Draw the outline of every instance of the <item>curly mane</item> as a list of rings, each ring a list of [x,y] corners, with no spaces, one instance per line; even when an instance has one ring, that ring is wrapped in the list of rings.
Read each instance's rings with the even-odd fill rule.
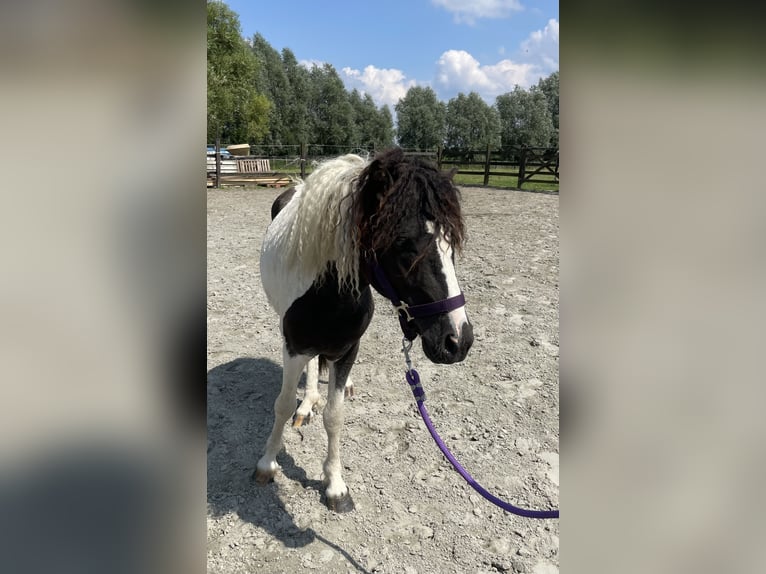
[[[289,267],[300,267],[307,273],[321,282],[330,262],[335,263],[341,285],[358,291],[358,255],[359,249],[352,223],[342,205],[355,191],[355,182],[360,172],[369,162],[355,154],[348,154],[321,163],[297,188],[300,192],[292,203],[285,208],[288,218],[284,223],[290,226],[281,230],[281,239],[285,261]]]
[[[351,209],[358,234],[355,242],[368,252],[384,251],[392,246],[397,237],[398,224],[403,213],[418,212],[435,224],[435,236],[442,230],[456,253],[461,251],[465,237],[465,230],[460,207],[460,193],[453,182],[451,173],[439,171],[436,166],[418,157],[406,156],[401,149],[395,148],[379,154],[361,173]]]
[[[461,251],[465,233],[460,208],[460,193],[453,183],[451,174],[439,171],[434,165],[419,158],[406,156],[400,148],[393,148],[368,161],[355,154],[348,154],[322,163],[297,187],[300,192],[284,209],[286,216],[278,226],[274,240],[281,244],[286,264],[294,268],[298,266],[321,282],[333,262],[341,286],[359,294],[360,255],[384,251],[392,246],[397,237],[403,213],[417,213],[434,223],[435,238],[442,230],[455,251]]]

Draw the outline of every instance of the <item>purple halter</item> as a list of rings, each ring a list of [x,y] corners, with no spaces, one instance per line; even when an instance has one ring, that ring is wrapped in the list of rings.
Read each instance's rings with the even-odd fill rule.
[[[413,319],[417,318],[446,313],[465,305],[465,298],[463,293],[446,299],[418,305],[409,305],[399,299],[393,287],[387,279],[380,265],[374,259],[367,262],[368,267],[374,275],[383,290],[383,295],[389,299],[398,313],[400,325],[405,338],[410,341],[414,341],[417,334],[410,324]]]

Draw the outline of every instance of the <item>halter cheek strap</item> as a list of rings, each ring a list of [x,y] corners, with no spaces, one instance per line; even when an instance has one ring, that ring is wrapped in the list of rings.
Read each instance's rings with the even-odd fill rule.
[[[463,293],[446,299],[417,305],[409,305],[399,299],[394,288],[388,280],[379,264],[374,260],[368,262],[368,266],[377,280],[385,296],[391,301],[398,314],[401,329],[406,339],[413,342],[417,334],[410,324],[415,318],[446,313],[465,305],[465,298]]]

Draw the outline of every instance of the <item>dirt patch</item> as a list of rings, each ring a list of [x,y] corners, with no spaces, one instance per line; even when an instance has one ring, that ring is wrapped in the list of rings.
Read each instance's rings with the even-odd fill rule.
[[[386,302],[376,294],[377,312],[365,336],[352,374],[357,396],[346,403],[346,422],[341,440],[344,475],[357,507],[349,514],[335,515],[320,503],[322,462],[327,448],[321,415],[300,430],[288,429],[275,483],[258,488],[250,478],[272,425],[272,407],[281,385],[281,349],[277,316],[268,305],[260,283],[258,262],[261,240],[270,218],[270,205],[280,190],[208,190],[208,571],[212,573],[266,572],[459,573],[525,572],[540,574],[558,572],[558,520],[531,520],[508,514],[483,499],[454,471],[438,449],[420,419],[404,377],[399,326]],[[464,212],[469,236],[464,256],[457,259],[457,270],[476,340],[465,362],[455,365],[431,365],[417,341],[412,355],[427,394],[427,405],[438,432],[467,470],[492,493],[517,505],[532,508],[558,507],[559,315],[558,195],[462,187]],[[326,395],[326,381],[320,381],[320,392]]]

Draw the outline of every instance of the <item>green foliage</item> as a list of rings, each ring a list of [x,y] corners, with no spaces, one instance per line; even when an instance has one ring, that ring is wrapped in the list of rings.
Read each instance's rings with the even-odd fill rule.
[[[268,129],[268,113],[271,105],[268,99],[257,91],[256,84],[257,62],[249,48],[242,38],[238,16],[221,1],[208,1],[207,6],[207,121],[208,141],[214,141],[218,133],[223,141],[234,142],[248,142],[262,137]]]
[[[394,125],[393,117],[390,109],[387,104],[379,109],[378,128],[377,132],[379,139],[375,140],[376,148],[386,148],[394,145],[394,143],[396,132]]]
[[[284,143],[284,134],[287,129],[284,115],[287,105],[292,95],[288,79],[280,55],[266,40],[261,34],[256,34],[253,39],[252,46],[252,51],[259,65],[258,73],[256,82],[259,90],[266,95],[272,104],[269,115],[269,129],[261,143],[280,145]]]
[[[553,133],[550,146],[558,148],[559,143],[559,72],[557,71],[546,78],[542,78],[538,83],[537,86],[545,95],[549,113],[553,124]]]
[[[309,108],[311,116],[311,142],[320,142],[324,145],[343,146],[353,146],[357,140],[356,129],[354,122],[354,111],[343,83],[333,66],[325,63],[322,67],[314,66],[310,71],[311,86],[309,104]]]
[[[461,93],[448,102],[446,114],[446,137],[444,142],[445,148],[456,149],[483,150],[489,144],[492,149],[496,149],[500,145],[499,119],[497,111],[483,101],[477,92],[472,92],[467,96]]]
[[[446,112],[446,105],[438,100],[433,88],[427,87],[412,86],[405,96],[395,106],[398,123],[398,135],[399,145],[404,148],[422,150],[434,149],[444,141]]]
[[[207,4],[208,26],[207,51],[208,143],[213,142],[218,132],[224,143],[244,142],[266,146],[297,146],[306,143],[345,148],[381,149],[393,145],[395,137],[404,149],[434,150],[438,147],[477,151],[500,146],[558,146],[559,120],[559,73],[555,72],[527,91],[519,87],[496,98],[494,106],[487,105],[477,93],[459,94],[446,104],[440,101],[432,88],[415,86],[394,106],[398,125],[395,131],[392,110],[387,106],[377,107],[371,96],[355,90],[348,92],[335,69],[329,64],[308,69],[299,63],[292,51],[286,48],[279,54],[260,33],[249,43],[242,38],[238,16],[221,0],[209,0]]]
[[[394,137],[393,124],[390,112],[386,105],[379,110],[370,95],[365,93],[364,98],[355,88],[350,94],[349,99],[355,114],[357,145],[367,149],[381,149],[392,145]]]
[[[553,125],[545,95],[539,88],[534,87],[527,91],[517,85],[512,92],[501,95],[496,98],[496,107],[499,113],[501,130],[501,142],[504,147],[519,147],[523,146],[538,147],[544,147],[549,145],[553,131]]]
[[[289,145],[298,145],[302,143],[308,143],[311,129],[311,118],[309,110],[310,92],[310,75],[308,69],[298,64],[293,52],[286,48],[282,52],[282,62],[289,85],[290,96],[284,104],[283,116],[284,129],[282,133],[282,141]]]

